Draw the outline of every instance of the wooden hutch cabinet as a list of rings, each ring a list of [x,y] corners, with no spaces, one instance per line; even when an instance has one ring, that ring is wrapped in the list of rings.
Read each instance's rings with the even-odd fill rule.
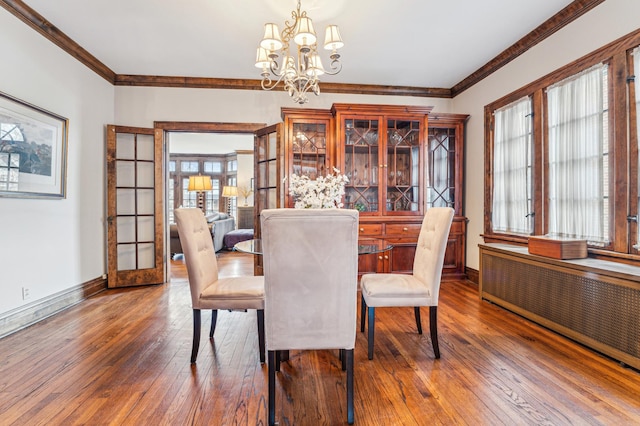
[[[461,278],[465,276],[465,241],[466,219],[462,215],[462,174],[463,134],[466,115],[440,114],[432,117],[430,107],[342,104],[334,104],[331,110],[282,108],[283,122],[256,133],[255,199],[257,215],[254,228],[259,237],[259,213],[263,208],[293,207],[294,201],[288,194],[288,176],[295,173],[315,177],[326,174],[336,167],[350,179],[345,188],[345,207],[360,210],[360,235],[370,237],[385,238],[395,246],[390,253],[363,256],[359,257],[359,272],[384,272],[411,273],[420,224],[427,208],[434,206],[449,206],[454,208],[455,214],[444,263],[443,278]],[[260,260],[256,259],[256,273],[262,273]]]

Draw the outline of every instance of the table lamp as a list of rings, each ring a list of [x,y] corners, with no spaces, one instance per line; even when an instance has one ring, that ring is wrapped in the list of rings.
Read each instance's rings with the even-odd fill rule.
[[[236,186],[224,186],[223,188],[222,197],[231,198],[236,198],[238,194],[238,190]],[[230,213],[230,201],[227,201],[227,213],[231,214]]]
[[[188,191],[197,191],[197,207],[201,209],[206,216],[206,209],[204,201],[204,192],[207,191],[212,190],[212,182],[210,176],[196,175],[198,176],[190,176],[189,178]]]

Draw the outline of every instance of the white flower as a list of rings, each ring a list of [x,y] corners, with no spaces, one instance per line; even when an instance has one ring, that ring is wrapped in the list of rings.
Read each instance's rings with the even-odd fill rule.
[[[335,175],[331,174],[319,177],[315,180],[311,180],[308,176],[291,174],[289,184],[289,192],[295,201],[294,208],[339,208],[343,207],[342,198],[345,192],[344,187],[349,180],[345,175],[341,175],[338,169],[334,168]]]

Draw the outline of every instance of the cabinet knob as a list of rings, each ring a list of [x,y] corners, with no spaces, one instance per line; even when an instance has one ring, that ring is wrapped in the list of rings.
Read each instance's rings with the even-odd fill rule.
[[[389,259],[388,255],[386,255],[384,256],[385,260],[388,260]]]
[[[379,256],[379,260],[382,260],[384,258],[381,256]]]
[[[364,232],[364,228],[360,228],[360,232]]]
[[[409,228],[405,227],[404,226],[403,231],[407,232],[405,231],[408,231],[408,229]]]

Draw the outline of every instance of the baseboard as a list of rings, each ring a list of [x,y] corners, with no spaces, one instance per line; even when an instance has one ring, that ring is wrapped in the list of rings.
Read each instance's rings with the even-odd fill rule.
[[[0,317],[0,338],[4,337],[25,328],[68,308],[106,289],[107,287],[107,279],[100,277],[63,291],[7,312]]]
[[[468,267],[465,267],[465,271],[467,275],[468,280],[476,284],[477,286],[479,283],[479,271]]]

